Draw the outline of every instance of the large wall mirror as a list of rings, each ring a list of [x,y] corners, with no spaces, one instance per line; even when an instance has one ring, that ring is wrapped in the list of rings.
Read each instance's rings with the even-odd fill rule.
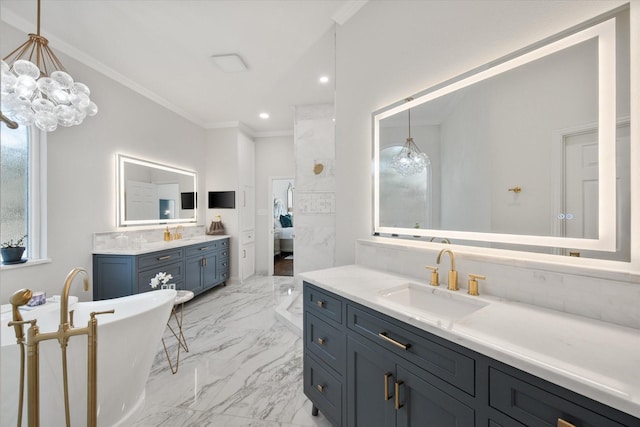
[[[197,186],[196,173],[189,171],[158,163],[135,158],[120,154],[117,157],[117,223],[119,227],[125,226],[182,223],[197,222],[197,201],[196,190]]]
[[[373,230],[375,234],[498,248],[626,261],[630,261],[629,56],[629,7],[624,7],[398,102],[373,113]]]

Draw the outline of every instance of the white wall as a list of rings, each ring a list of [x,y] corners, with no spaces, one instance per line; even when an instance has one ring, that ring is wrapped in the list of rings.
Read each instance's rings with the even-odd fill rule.
[[[67,273],[77,265],[92,272],[92,232],[115,231],[116,207],[116,152],[199,172],[199,194],[204,192],[205,165],[203,156],[205,133],[203,129],[95,71],[60,54],[60,58],[75,79],[84,82],[92,89],[92,97],[101,109],[96,116],[87,118],[82,125],[69,128],[61,128],[48,135],[47,179],[48,183],[48,252],[50,263],[1,270],[0,302],[6,303],[15,290],[26,287],[46,291],[48,295],[59,294]],[[3,51],[24,41],[26,35],[3,23],[0,32]],[[71,292],[84,300],[90,300],[93,294],[81,292],[81,283],[75,283]],[[204,211],[201,207],[198,212],[201,218]]]
[[[239,227],[238,208],[239,204],[238,157],[238,138],[239,132],[237,128],[224,128],[222,129],[211,129],[206,131],[206,147],[204,151],[207,171],[203,205],[206,209],[206,222],[207,228],[216,215],[220,215],[225,229],[225,233],[230,235],[230,254],[237,254],[239,250]],[[236,209],[208,209],[208,191],[236,191]],[[239,277],[239,264],[237,256],[230,256],[230,274],[233,279]]]
[[[336,235],[336,264],[341,265],[354,263],[354,246],[356,239],[369,237],[371,233],[371,113],[379,109],[439,83],[578,24],[624,3],[623,1],[558,1],[550,2],[464,1],[448,2],[444,1],[422,2],[397,0],[369,2],[343,26],[337,27],[336,78]],[[637,79],[632,85],[632,99],[637,99]],[[637,13],[632,11],[632,24],[638,20]],[[638,1],[632,1],[632,8],[639,9]]]
[[[293,177],[295,172],[294,144],[292,135],[280,136],[256,138],[255,145],[256,171],[256,273],[266,274],[268,270],[268,263],[273,261],[268,258],[268,244],[272,244],[272,236],[271,231],[273,227],[272,216],[273,199],[269,191],[269,179],[280,177]],[[286,207],[286,198],[282,200]]]

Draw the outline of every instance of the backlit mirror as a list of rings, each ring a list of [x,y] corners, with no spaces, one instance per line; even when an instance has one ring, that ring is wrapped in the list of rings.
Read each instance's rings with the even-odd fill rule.
[[[139,159],[119,154],[117,158],[117,175],[118,179],[117,210],[118,226],[124,226],[179,223],[188,223],[197,221],[196,173],[162,164]]]
[[[599,18],[379,110],[373,113],[373,230],[375,234],[567,255],[573,255],[629,261],[630,208],[629,159],[629,20],[626,7]],[[403,146],[409,137],[426,157],[426,165],[412,171],[396,165],[407,156]]]

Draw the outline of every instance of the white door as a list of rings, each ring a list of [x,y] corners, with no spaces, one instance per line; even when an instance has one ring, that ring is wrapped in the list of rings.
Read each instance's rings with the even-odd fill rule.
[[[586,238],[598,238],[598,153],[597,130],[572,135],[565,137],[564,152],[564,208],[561,213],[565,237]],[[621,233],[621,230],[629,230],[630,224],[630,198],[625,196],[630,192],[629,122],[618,125],[616,144],[616,196],[617,204],[616,209],[617,219],[616,252],[586,251],[579,251],[580,255],[585,257],[615,260],[628,261],[630,256],[630,233]],[[566,249],[567,254],[573,251]]]

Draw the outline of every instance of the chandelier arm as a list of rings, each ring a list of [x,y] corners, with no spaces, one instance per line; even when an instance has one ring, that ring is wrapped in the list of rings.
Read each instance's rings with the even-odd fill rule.
[[[46,55],[52,63],[56,70],[62,71],[66,72],[65,68],[62,64],[62,63],[55,54],[49,47],[48,45],[43,45],[43,50]],[[46,65],[46,60],[42,62]]]
[[[15,62],[9,59],[15,55],[15,59],[18,59],[25,54],[25,53],[33,42],[31,39],[29,39],[21,45],[19,46],[6,56],[2,59],[8,63],[12,63]]]

